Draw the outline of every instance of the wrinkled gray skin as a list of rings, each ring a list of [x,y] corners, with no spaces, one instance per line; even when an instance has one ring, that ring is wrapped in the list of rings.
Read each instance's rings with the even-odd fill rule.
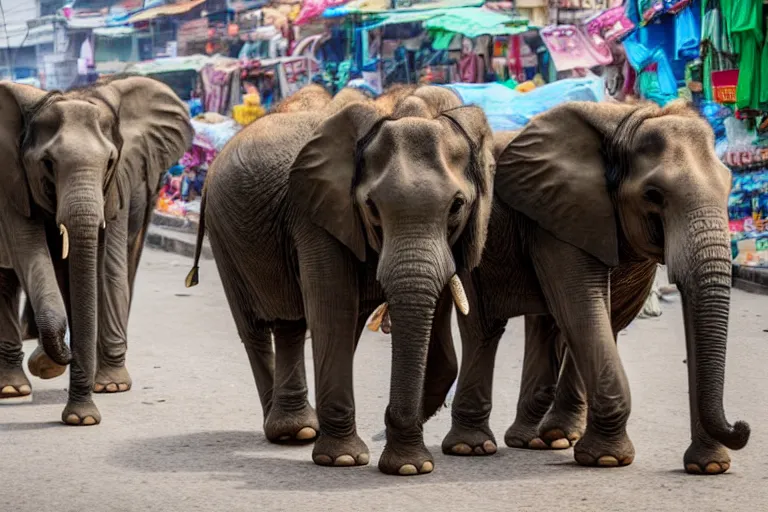
[[[744,421],[729,425],[722,408],[731,272],[727,203],[731,177],[714,152],[713,134],[706,122],[680,104],[667,107],[570,103],[536,117],[522,132],[496,134],[497,173],[494,186],[496,197],[483,259],[476,271],[462,274],[473,314],[459,319],[463,345],[462,365],[452,413],[453,425],[442,446],[445,454],[482,455],[496,452],[496,441],[488,425],[495,352],[508,318],[526,314],[526,352],[517,418],[504,437],[508,446],[538,448],[567,448],[575,440],[575,461],[586,466],[617,466],[631,464],[635,450],[625,430],[631,407],[629,385],[615,345],[616,336],[638,313],[653,282],[655,264],[666,263],[671,281],[677,283],[683,302],[690,390],[691,444],[683,457],[686,472],[722,474],[731,466],[727,448],[742,449],[749,439],[750,429]],[[565,345],[568,349],[558,381]]]
[[[388,441],[378,466],[384,473],[408,475],[431,472],[434,462],[423,441],[422,425],[443,403],[458,370],[450,333],[451,297],[446,283],[457,270],[474,268],[480,260],[490,210],[493,173],[492,136],[483,112],[475,107],[462,107],[458,98],[443,88],[423,87],[397,104],[392,121],[384,119],[373,103],[344,90],[321,111],[267,115],[241,132],[221,153],[207,174],[199,239],[207,228],[215,258],[240,336],[249,358],[264,412],[266,437],[273,442],[315,441],[313,462],[329,466],[363,465],[369,463],[369,449],[356,433],[352,375],[354,351],[368,316],[386,299],[393,319],[393,357],[390,402],[385,415]],[[311,331],[315,369],[317,414],[308,403],[303,354],[306,328]],[[361,148],[361,166],[356,166],[356,147]],[[187,285],[196,282],[193,272]]]
[[[139,76],[105,81],[96,86],[62,93],[48,93],[29,86],[0,82],[0,155],[6,164],[0,175],[3,181],[0,208],[0,398],[28,395],[32,388],[22,368],[23,357],[18,316],[20,288],[28,296],[27,330],[39,336],[40,345],[29,361],[31,373],[49,379],[63,373],[65,364],[70,364],[69,399],[61,418],[67,425],[90,425],[100,423],[101,416],[91,397],[91,391],[127,391],[132,383],[125,366],[126,332],[132,288],[147,227],[164,171],[188,148],[192,135],[187,109],[170,88],[157,81]],[[63,238],[59,231],[64,225],[68,234],[68,260],[63,260]],[[71,350],[64,342],[68,322],[71,334]]]

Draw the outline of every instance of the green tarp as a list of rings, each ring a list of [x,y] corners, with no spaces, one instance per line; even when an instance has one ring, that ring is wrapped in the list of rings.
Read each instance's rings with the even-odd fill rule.
[[[470,38],[474,38],[484,35],[491,35],[495,36],[519,34],[528,31],[527,21],[491,11],[481,8],[459,8],[448,10],[427,20],[424,25],[427,30],[436,31],[458,33]]]

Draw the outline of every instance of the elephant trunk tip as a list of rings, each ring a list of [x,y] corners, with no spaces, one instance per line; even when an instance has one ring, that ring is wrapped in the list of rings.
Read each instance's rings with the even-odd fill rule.
[[[38,329],[41,333],[40,339],[42,347],[46,355],[54,362],[62,366],[68,365],[71,361],[72,355],[69,347],[66,342],[67,325],[66,322],[62,325],[55,329],[46,329],[44,319],[37,319]],[[41,335],[46,332],[48,332],[55,335]]]
[[[734,425],[725,431],[715,432],[708,432],[712,437],[731,450],[739,450],[745,447],[749,440],[751,433],[751,429],[747,422],[741,421],[737,421]]]

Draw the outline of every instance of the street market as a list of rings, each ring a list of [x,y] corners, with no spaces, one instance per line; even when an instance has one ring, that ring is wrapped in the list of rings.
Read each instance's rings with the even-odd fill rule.
[[[768,301],[768,0],[0,0],[0,156],[8,163],[0,174],[0,429],[7,440],[9,490],[0,496],[0,510],[101,510],[400,510],[415,506],[429,510],[759,510],[768,493],[761,482],[765,408],[760,394]]]

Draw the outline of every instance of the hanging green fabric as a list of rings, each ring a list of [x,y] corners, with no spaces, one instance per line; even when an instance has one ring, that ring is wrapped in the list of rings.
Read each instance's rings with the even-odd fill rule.
[[[764,108],[768,108],[768,39],[767,37],[765,42],[764,40],[760,68],[760,102]]]
[[[740,54],[739,65],[739,78],[737,88],[737,108],[747,108],[758,109],[761,95],[760,86],[760,73],[761,48],[763,40],[762,19],[762,0],[727,0],[727,2],[721,2],[725,24],[732,43],[734,52]]]

